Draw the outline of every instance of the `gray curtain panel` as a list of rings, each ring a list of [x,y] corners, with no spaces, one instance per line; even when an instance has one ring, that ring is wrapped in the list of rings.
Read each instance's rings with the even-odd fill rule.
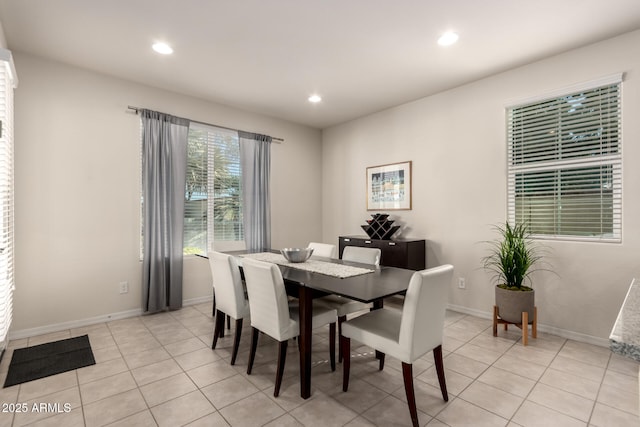
[[[182,305],[183,238],[185,189],[187,157],[188,120],[149,110],[139,110],[143,126],[143,210],[144,230],[143,283],[143,309],[147,314],[167,309],[179,309]]]
[[[243,220],[245,241],[247,250],[256,251],[271,248],[270,189],[270,151],[272,137],[239,131],[240,147],[240,157],[242,172]]]

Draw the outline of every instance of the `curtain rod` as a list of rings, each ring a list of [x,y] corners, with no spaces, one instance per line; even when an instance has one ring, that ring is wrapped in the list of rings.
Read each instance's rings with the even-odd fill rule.
[[[228,127],[213,124],[199,121],[195,120],[187,119],[191,122],[192,122],[204,125],[216,127],[228,130],[236,131],[240,131],[240,130]],[[278,143],[284,142],[284,139],[275,137],[270,137],[272,138],[272,142],[276,143],[280,144]],[[133,110],[137,115],[139,110],[142,110],[142,108],[132,106],[128,106],[128,109]]]

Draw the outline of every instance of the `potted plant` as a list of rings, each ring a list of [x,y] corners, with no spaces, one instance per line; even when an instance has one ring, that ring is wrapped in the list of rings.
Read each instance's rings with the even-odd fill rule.
[[[494,337],[497,333],[497,323],[513,323],[523,328],[523,333],[526,329],[529,322],[533,322],[533,336],[536,337],[535,291],[529,286],[531,282],[530,277],[542,257],[538,248],[532,240],[528,227],[521,222],[511,226],[508,222],[503,226],[495,226],[500,237],[490,243],[490,252],[483,260],[483,267],[494,274],[493,279],[497,283],[495,287],[494,330]],[[522,314],[526,312],[526,319]]]

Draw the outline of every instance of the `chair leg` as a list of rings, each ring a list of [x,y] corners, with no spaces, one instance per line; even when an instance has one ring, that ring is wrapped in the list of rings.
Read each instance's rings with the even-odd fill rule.
[[[413,427],[419,427],[416,403],[414,389],[412,369],[412,364],[402,362],[402,366],[404,382],[405,390],[408,404]]]
[[[217,324],[217,320],[215,316],[215,309],[213,313],[214,321],[214,326],[213,331],[212,344],[211,348],[214,349],[217,343],[217,329],[218,325]]]
[[[221,324],[220,319],[224,319],[224,314],[221,313],[223,312],[217,311],[217,314],[215,318],[214,328],[214,332],[212,344],[212,349],[215,349],[217,344],[218,339],[221,335],[221,331],[222,331],[224,326],[225,325]]]
[[[236,360],[237,355],[241,336],[242,331],[243,319],[236,319],[235,324],[235,336],[233,348],[231,361],[231,365],[234,365]]]
[[[213,303],[212,316],[215,316],[216,312],[216,301],[215,292],[214,290],[213,299]]]
[[[338,333],[339,337],[342,335],[342,323],[347,320],[346,319],[346,315],[344,316],[339,316],[338,319]],[[341,363],[342,361],[342,342],[340,338],[339,338],[338,349],[338,362]]]
[[[330,327],[330,364],[332,372],[335,371],[336,367],[335,356],[335,351],[336,329],[336,324],[331,322]]]
[[[441,390],[444,402],[448,401],[448,394],[446,386],[445,374],[444,369],[442,351],[442,346],[440,345],[433,349],[434,360],[439,383]]]
[[[219,337],[224,338],[225,334],[224,328],[225,324],[224,320],[226,316],[224,313],[218,310],[216,312],[216,321],[218,321],[218,316],[221,317],[221,327],[219,331]]]
[[[226,317],[227,323],[227,329],[230,330],[231,328],[231,318],[228,314]]]
[[[288,344],[288,340],[286,340],[279,343],[278,361],[275,386],[274,393],[274,397],[278,397],[282,381],[285,363]]]
[[[341,335],[340,340],[342,345],[343,367],[343,390],[345,393],[348,389],[349,382],[350,360],[351,360],[350,353],[350,338],[345,337]]]
[[[384,367],[385,359],[385,353],[379,352],[381,351],[376,350],[376,358],[379,359],[379,370],[382,371]]]
[[[250,349],[248,365],[247,370],[247,374],[251,375],[252,367],[254,362],[257,345],[258,341],[259,331],[258,329],[252,327],[251,345]]]

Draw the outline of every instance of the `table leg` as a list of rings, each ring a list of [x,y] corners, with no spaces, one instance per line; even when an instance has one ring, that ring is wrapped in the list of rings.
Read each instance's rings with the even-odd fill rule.
[[[299,337],[300,343],[300,394],[303,399],[309,398],[311,394],[311,363],[312,341],[312,290],[304,286],[300,286],[299,291],[299,313],[300,333]]]
[[[373,302],[373,307],[369,310],[371,311],[381,309],[383,308],[383,299],[378,299]],[[376,359],[383,361],[384,355],[384,354],[377,350],[375,350],[375,355]]]

